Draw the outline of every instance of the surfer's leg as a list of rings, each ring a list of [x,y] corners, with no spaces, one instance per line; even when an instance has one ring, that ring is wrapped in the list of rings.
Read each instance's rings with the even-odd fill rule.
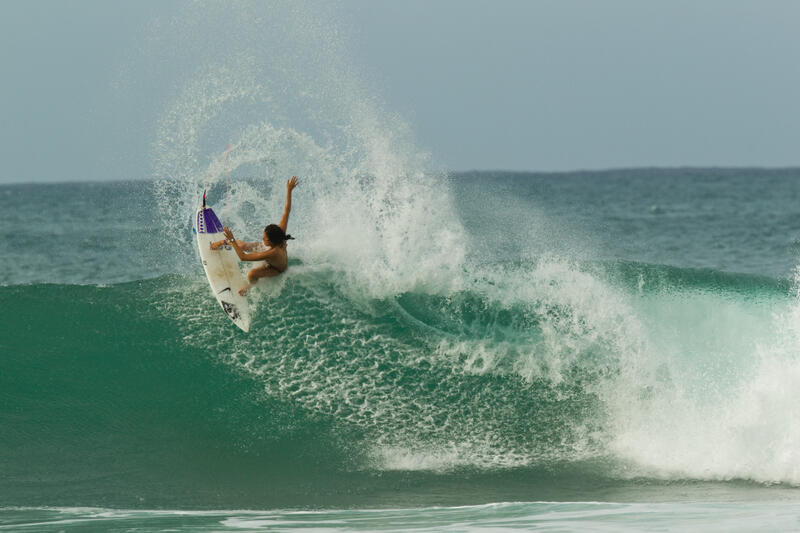
[[[248,274],[249,285],[238,292],[243,296],[249,288],[255,285],[259,279],[267,277],[273,277],[279,275],[281,272],[270,265],[266,265],[252,268]]]

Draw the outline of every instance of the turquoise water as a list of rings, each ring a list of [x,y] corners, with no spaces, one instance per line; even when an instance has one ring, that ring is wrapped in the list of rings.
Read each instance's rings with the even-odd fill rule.
[[[156,182],[4,186],[1,305],[8,311],[0,339],[0,527],[14,530],[317,529],[408,530],[532,529],[581,530],[701,529],[728,530],[795,529],[798,509],[797,402],[800,335],[794,264],[800,217],[795,198],[800,190],[800,171],[680,169],[546,175],[490,173],[420,176],[425,188],[435,183],[437,211],[429,212],[381,194],[376,184],[363,179],[352,193],[364,206],[359,225],[323,217],[330,204],[305,180],[295,199],[289,274],[261,284],[252,297],[255,318],[249,335],[233,327],[211,297],[191,240],[191,217],[164,222],[181,201],[189,214],[195,198]],[[253,203],[278,204],[271,181],[242,176],[229,195],[228,217],[243,237],[263,222],[252,215]],[[338,246],[337,234],[361,244],[352,254]],[[224,189],[216,185],[214,207],[225,216]]]

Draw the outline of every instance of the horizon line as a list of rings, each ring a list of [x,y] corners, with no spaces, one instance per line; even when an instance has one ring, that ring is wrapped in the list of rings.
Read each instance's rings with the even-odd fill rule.
[[[734,166],[712,165],[705,166],[699,165],[661,166],[657,165],[590,168],[578,168],[566,170],[521,170],[497,168],[493,169],[443,169],[436,172],[442,172],[453,175],[466,174],[506,174],[529,175],[548,175],[599,174],[616,172],[653,171],[784,171],[800,170],[800,164],[785,166],[764,166],[756,165]],[[89,184],[150,182],[162,179],[154,176],[140,178],[111,178],[106,180],[90,179],[85,180],[67,179],[47,179],[28,181],[0,181],[0,186],[13,185],[46,185]]]

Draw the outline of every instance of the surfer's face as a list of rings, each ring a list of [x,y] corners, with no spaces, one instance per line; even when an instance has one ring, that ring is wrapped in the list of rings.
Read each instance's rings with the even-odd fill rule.
[[[267,236],[266,231],[263,234],[263,241],[266,246],[272,246],[272,244]]]

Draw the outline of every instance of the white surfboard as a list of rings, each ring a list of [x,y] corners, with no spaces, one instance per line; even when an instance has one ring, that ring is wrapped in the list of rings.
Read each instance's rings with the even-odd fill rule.
[[[226,314],[241,330],[248,332],[250,324],[250,314],[247,298],[237,292],[248,284],[239,268],[238,257],[230,245],[224,245],[215,250],[210,250],[210,243],[224,239],[223,227],[213,210],[205,205],[205,197],[202,207],[198,209],[195,219],[195,229],[200,257],[211,288],[212,292]]]

